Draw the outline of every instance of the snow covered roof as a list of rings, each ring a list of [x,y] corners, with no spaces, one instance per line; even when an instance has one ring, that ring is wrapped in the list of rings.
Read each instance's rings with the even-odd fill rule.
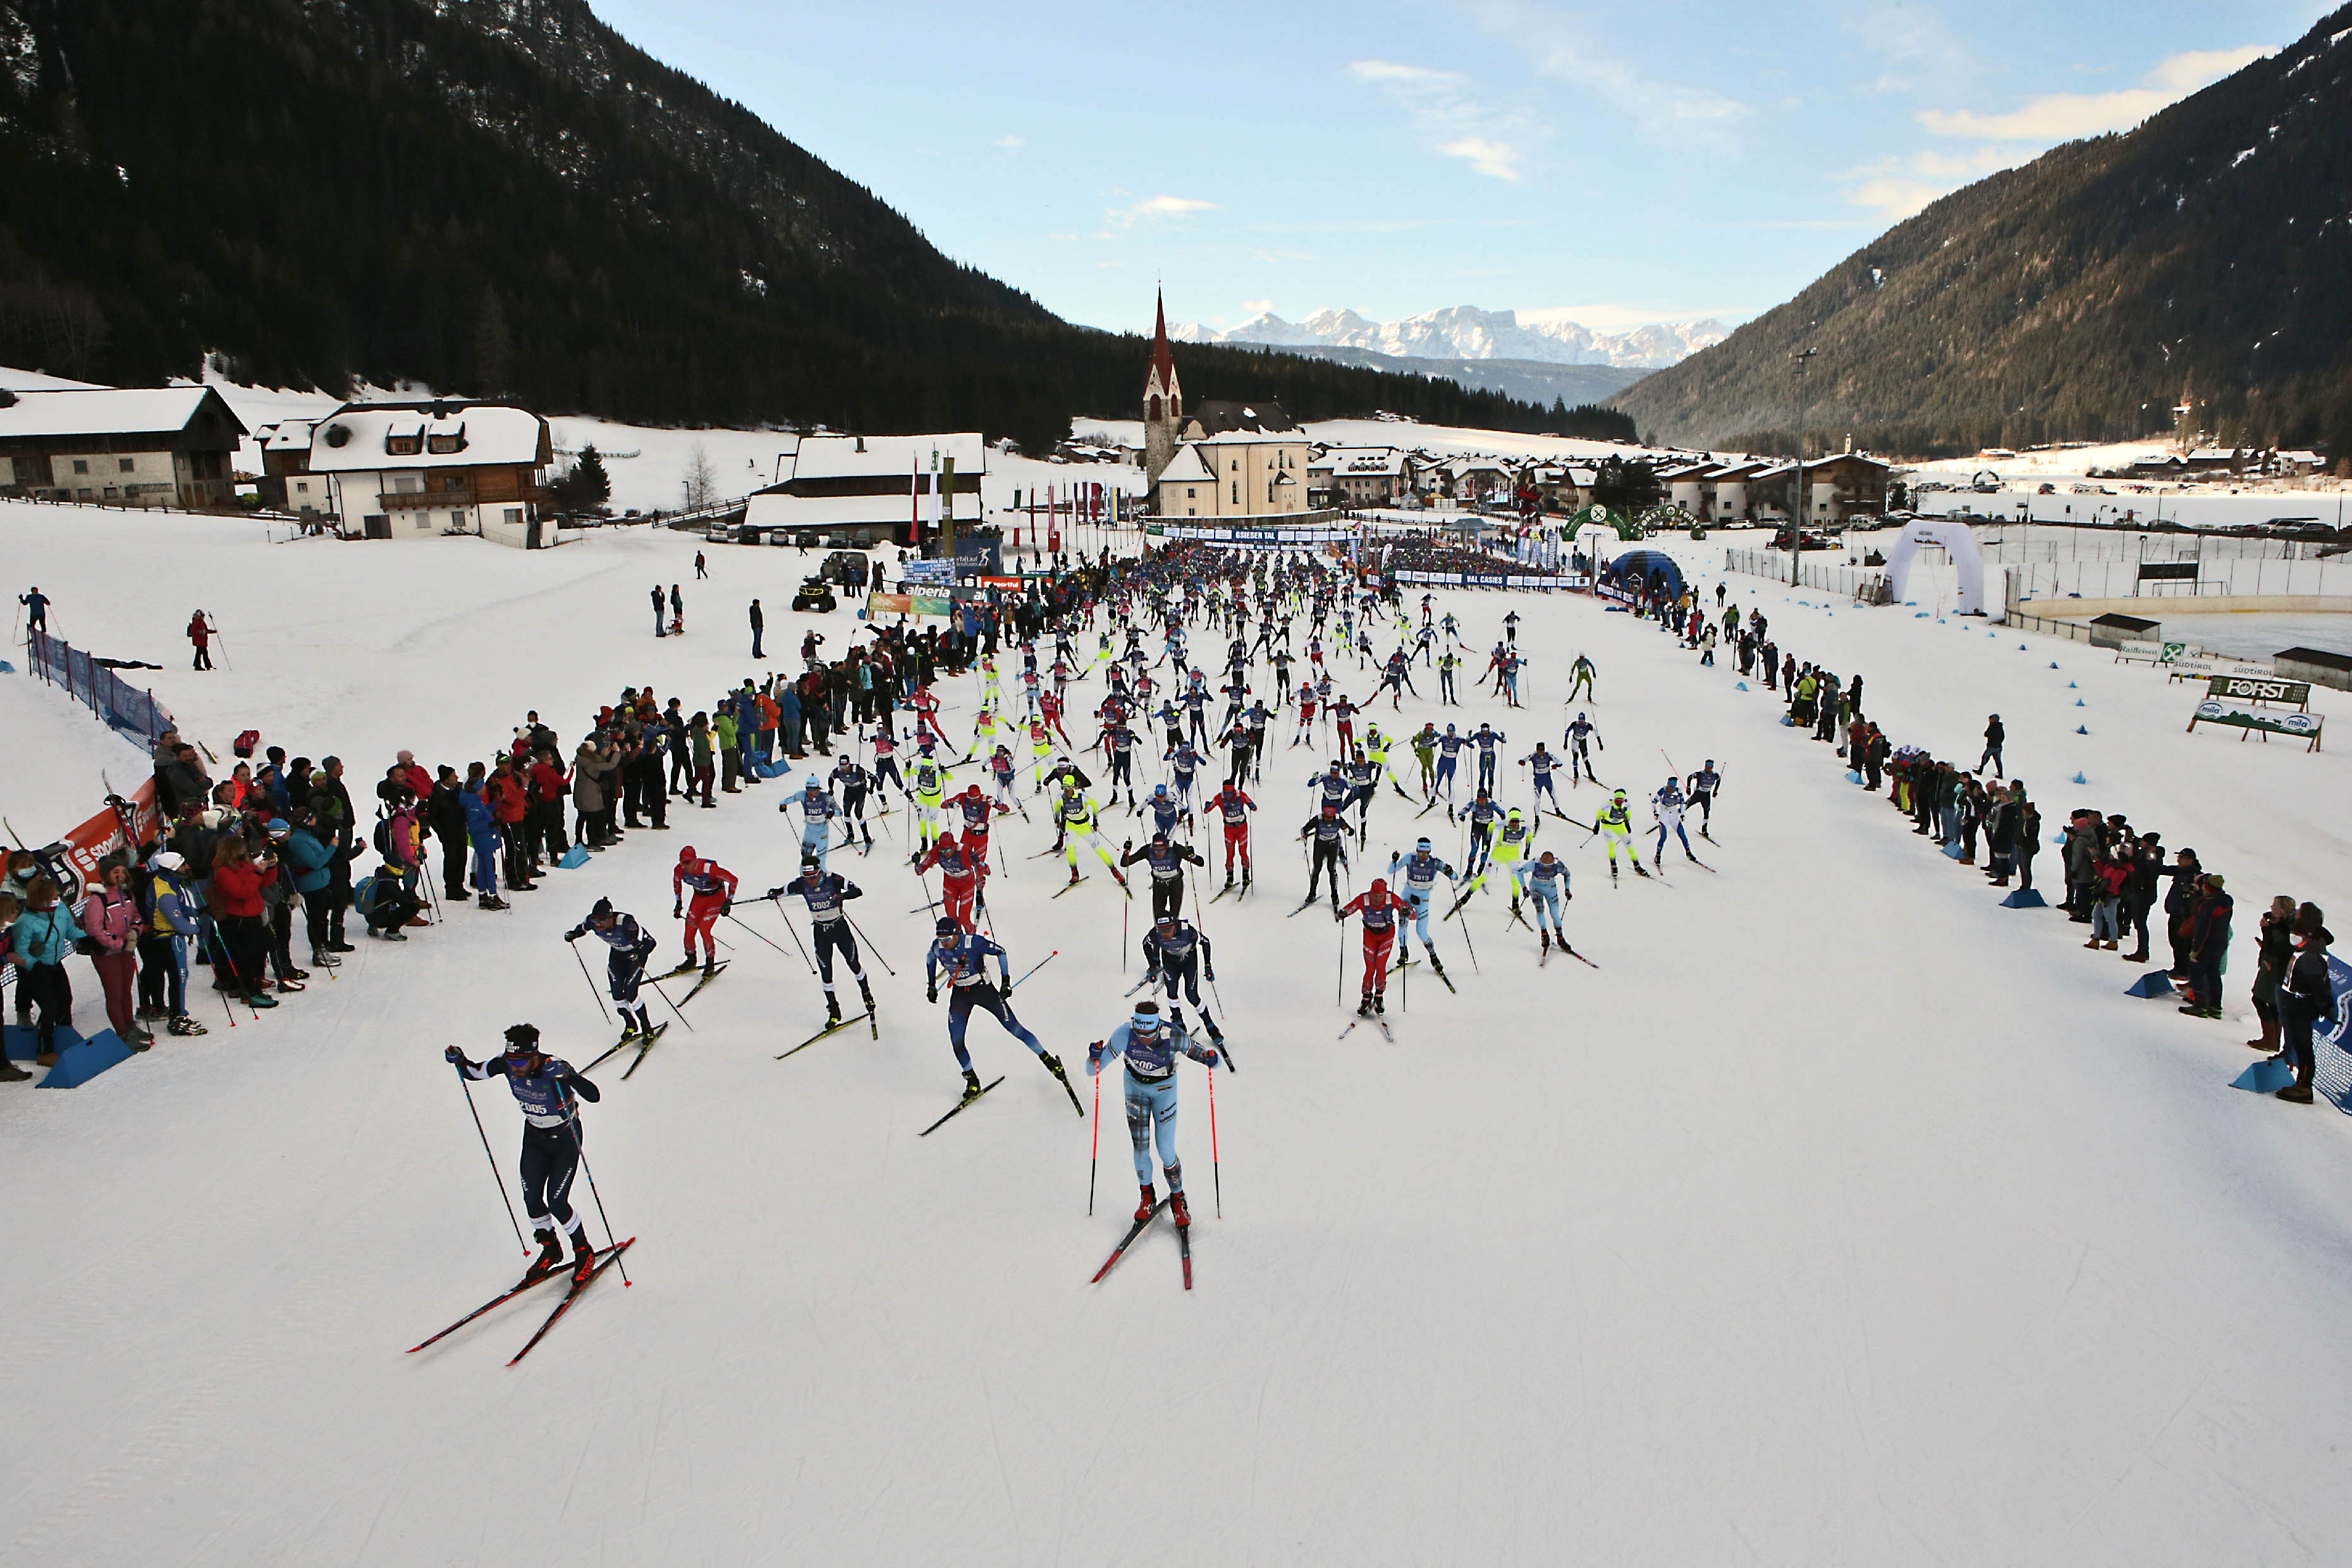
[[[217,394],[205,385],[160,388],[21,391],[12,405],[0,410],[0,439],[17,437],[56,437],[125,434],[174,434],[187,429],[209,397],[242,434],[246,428]]]
[[[761,529],[831,527],[858,525],[891,526],[904,530],[914,515],[915,500],[906,493],[838,496],[797,496],[771,489],[754,493],[746,501],[744,527]],[[956,494],[958,521],[978,521],[978,498],[967,491]],[[934,519],[932,497],[919,498],[925,521]]]
[[[959,478],[986,472],[986,444],[979,431],[908,436],[859,436],[826,433],[803,436],[792,464],[791,474],[795,479],[904,476],[915,471],[930,472],[934,453],[942,466],[951,457]]]
[[[1196,438],[1186,444],[1198,446],[1235,447],[1267,445],[1299,445],[1304,443],[1304,434],[1294,427],[1286,430],[1227,430]]]
[[[1205,483],[1213,482],[1214,477],[1209,470],[1195,446],[1188,445],[1181,447],[1160,475],[1160,482],[1184,482]]]
[[[309,450],[316,421],[302,419],[288,419],[273,424],[258,426],[253,433],[264,451],[278,451]]]
[[[1402,474],[1409,460],[1406,454],[1395,447],[1336,447],[1330,449],[1318,466],[1328,467],[1335,476],[1370,477],[1394,477]]]
[[[545,419],[527,409],[506,404],[445,402],[437,404],[390,403],[348,403],[317,424],[311,432],[310,468],[314,472],[346,472],[394,468],[456,468],[491,465],[542,466],[552,459],[552,447]],[[416,450],[394,452],[391,442],[415,442]]]

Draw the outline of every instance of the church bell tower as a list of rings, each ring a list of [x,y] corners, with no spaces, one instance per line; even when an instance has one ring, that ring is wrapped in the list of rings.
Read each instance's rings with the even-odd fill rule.
[[[1175,456],[1175,435],[1182,412],[1182,399],[1165,322],[1164,297],[1157,301],[1155,333],[1143,396],[1144,431],[1144,465],[1148,481],[1155,482]]]

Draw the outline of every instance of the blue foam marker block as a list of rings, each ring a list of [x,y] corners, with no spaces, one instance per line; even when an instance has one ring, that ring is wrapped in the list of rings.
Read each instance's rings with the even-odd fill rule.
[[[590,852],[583,845],[574,844],[557,863],[561,868],[575,869],[586,865],[590,858]]]
[[[2231,1083],[2231,1087],[2264,1095],[2272,1095],[2294,1081],[2293,1069],[2284,1061],[2274,1057],[2252,1062]]]
[[[2070,680],[2068,684],[2068,689],[2078,689],[2077,683]]]
[[[0,659],[0,674],[15,673],[15,667],[7,661]]]
[[[2054,661],[2050,664],[2049,668],[2055,669],[2059,668],[2059,665]]]
[[[860,606],[856,613],[856,618],[862,621],[867,619],[868,613],[866,608]]]
[[[1905,607],[1916,607],[1917,603],[1916,601],[1905,601]]]
[[[21,1061],[33,1061],[38,1054],[37,1031],[30,1026],[9,1025],[5,1026],[5,1051],[9,1058]],[[68,1025],[57,1027],[54,1037],[59,1053],[83,1043],[83,1037]]]
[[[1746,691],[1749,689],[1748,685],[1743,680],[1735,682],[1735,689],[1742,691]]]
[[[2168,973],[2162,970],[2148,972],[2126,989],[2126,994],[2142,998],[2157,998],[2176,994],[2175,989],[2169,980]]]
[[[2037,889],[2021,888],[2014,890],[2001,901],[2000,907],[2013,909],[2046,908],[2048,904]]]
[[[1785,726],[1794,727],[1795,721],[1791,715],[1784,713],[1780,719],[1780,722]]]
[[[1956,860],[1960,859],[1962,853],[1961,846],[1957,842],[1946,843],[1941,847],[1942,853],[1948,857]]]
[[[2089,733],[2085,726],[2078,726],[2077,734],[2087,736]]]
[[[2018,647],[2018,651],[2027,651],[2027,645],[2021,644]]]
[[[37,1087],[44,1089],[71,1089],[82,1084],[133,1056],[131,1049],[110,1028],[71,1047],[60,1049],[58,1061]]]
[[[2078,772],[2070,782],[2076,784],[2087,784],[2087,779],[2082,773]],[[2053,839],[2053,843],[2063,843],[2063,835]]]
[[[1844,776],[1848,783],[1858,785],[1864,782],[1864,776],[1859,771],[1848,770]]]
[[[1923,611],[1915,615],[1915,618],[1929,618],[1928,613]]]
[[[2079,708],[2086,707],[2086,702],[2083,700],[2078,698],[2076,706]]]

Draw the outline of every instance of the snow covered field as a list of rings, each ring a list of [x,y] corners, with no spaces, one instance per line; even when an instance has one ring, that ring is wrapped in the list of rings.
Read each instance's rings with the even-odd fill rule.
[[[1439,931],[1456,996],[1415,970],[1388,1045],[1326,998],[1359,967],[1357,936],[1297,904],[1312,749],[1273,746],[1258,814],[1259,890],[1204,907],[1238,1070],[1216,1084],[1224,1219],[1213,1218],[1206,1081],[1185,1067],[1181,1128],[1200,1288],[1184,1294],[1164,1228],[1089,1288],[1132,1203],[1126,1139],[1110,1115],[1095,1216],[1085,1215],[1089,1129],[1019,1045],[975,1020],[974,1058],[1005,1085],[928,1139],[959,1080],[916,974],[928,919],[896,841],[834,861],[868,891],[853,911],[882,949],[880,1040],[850,1030],[777,1063],[823,1016],[806,970],[723,921],[735,963],[624,1085],[608,1067],[586,1144],[635,1284],[606,1276],[519,1370],[503,1366],[541,1314],[519,1303],[415,1357],[403,1350],[509,1280],[519,1262],[442,1045],[484,1054],[520,1018],[580,1061],[611,1038],[561,934],[606,894],[678,949],[659,905],[681,845],[719,857],[753,890],[784,880],[795,834],[761,785],[549,879],[504,915],[459,908],[402,948],[370,942],[271,1016],[158,1047],[75,1093],[0,1093],[0,1166],[9,1173],[0,1559],[10,1563],[1805,1563],[2332,1562],[2352,1555],[2352,1374],[2327,1342],[2352,1279],[2352,1125],[2231,1089],[2248,1030],[2121,994],[2139,969],[2084,950],[2062,913],[2008,910],[1721,668],[1586,599],[1446,595],[1482,647],[1513,607],[1533,659],[1529,709],[1408,702],[1384,727],[1480,721],[1558,746],[1569,660],[1598,662],[1602,770],[1638,796],[1712,755],[1727,776],[1713,865],[1612,889],[1598,847],[1543,818],[1576,873],[1569,931],[1601,968],[1549,964],[1490,899]],[[429,764],[482,757],[534,708],[569,742],[624,684],[707,703],[750,672],[743,604],[762,595],[777,659],[814,623],[840,647],[858,623],[786,612],[800,552],[719,547],[698,586],[687,538],[635,531],[529,555],[473,540],[267,545],[250,524],[0,505],[0,548],[78,645],[161,662],[156,694],[225,757],[235,731],[349,761],[357,794],[401,745]],[[2283,890],[2347,912],[2346,755],[2184,733],[2188,690],[2073,646],[1729,578],[1791,653],[1867,676],[1869,708],[1895,741],[1970,757],[1990,710],[2053,823],[2077,802],[2124,812],[2227,873],[2241,912],[2230,999],[2242,1011],[2259,907]],[[1124,1016],[1139,925],[1101,874],[1058,900],[1046,827],[1013,817],[989,900],[1016,971],[1058,953],[1014,998],[1021,1016],[1072,1063]],[[229,668],[192,676],[179,629],[196,603],[219,619]],[[1370,841],[1377,858],[1446,826],[1387,795]],[[688,637],[650,637],[646,587],[686,584]],[[476,1092],[503,1172],[518,1120],[500,1089]],[[2,676],[0,718],[20,741],[41,694]],[[1670,544],[1710,595],[1721,544]],[[43,773],[89,764],[69,745],[29,759]]]

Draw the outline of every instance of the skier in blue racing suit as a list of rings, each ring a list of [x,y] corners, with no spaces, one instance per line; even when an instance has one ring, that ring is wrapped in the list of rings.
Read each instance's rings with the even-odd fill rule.
[[[1088,1075],[1097,1077],[1109,1058],[1126,1058],[1125,1106],[1140,1194],[1136,1221],[1147,1221],[1157,1204],[1151,1161],[1155,1132],[1160,1163],[1171,1191],[1170,1205],[1175,1225],[1189,1227],[1190,1216],[1183,1194],[1181,1163],[1176,1148],[1177,1096],[1176,1058],[1180,1053],[1213,1068],[1224,1064],[1216,1049],[1194,1043],[1183,1024],[1181,1007],[1163,1021],[1157,1002],[1148,999],[1137,1005],[1130,1019],[1088,1048]]]

